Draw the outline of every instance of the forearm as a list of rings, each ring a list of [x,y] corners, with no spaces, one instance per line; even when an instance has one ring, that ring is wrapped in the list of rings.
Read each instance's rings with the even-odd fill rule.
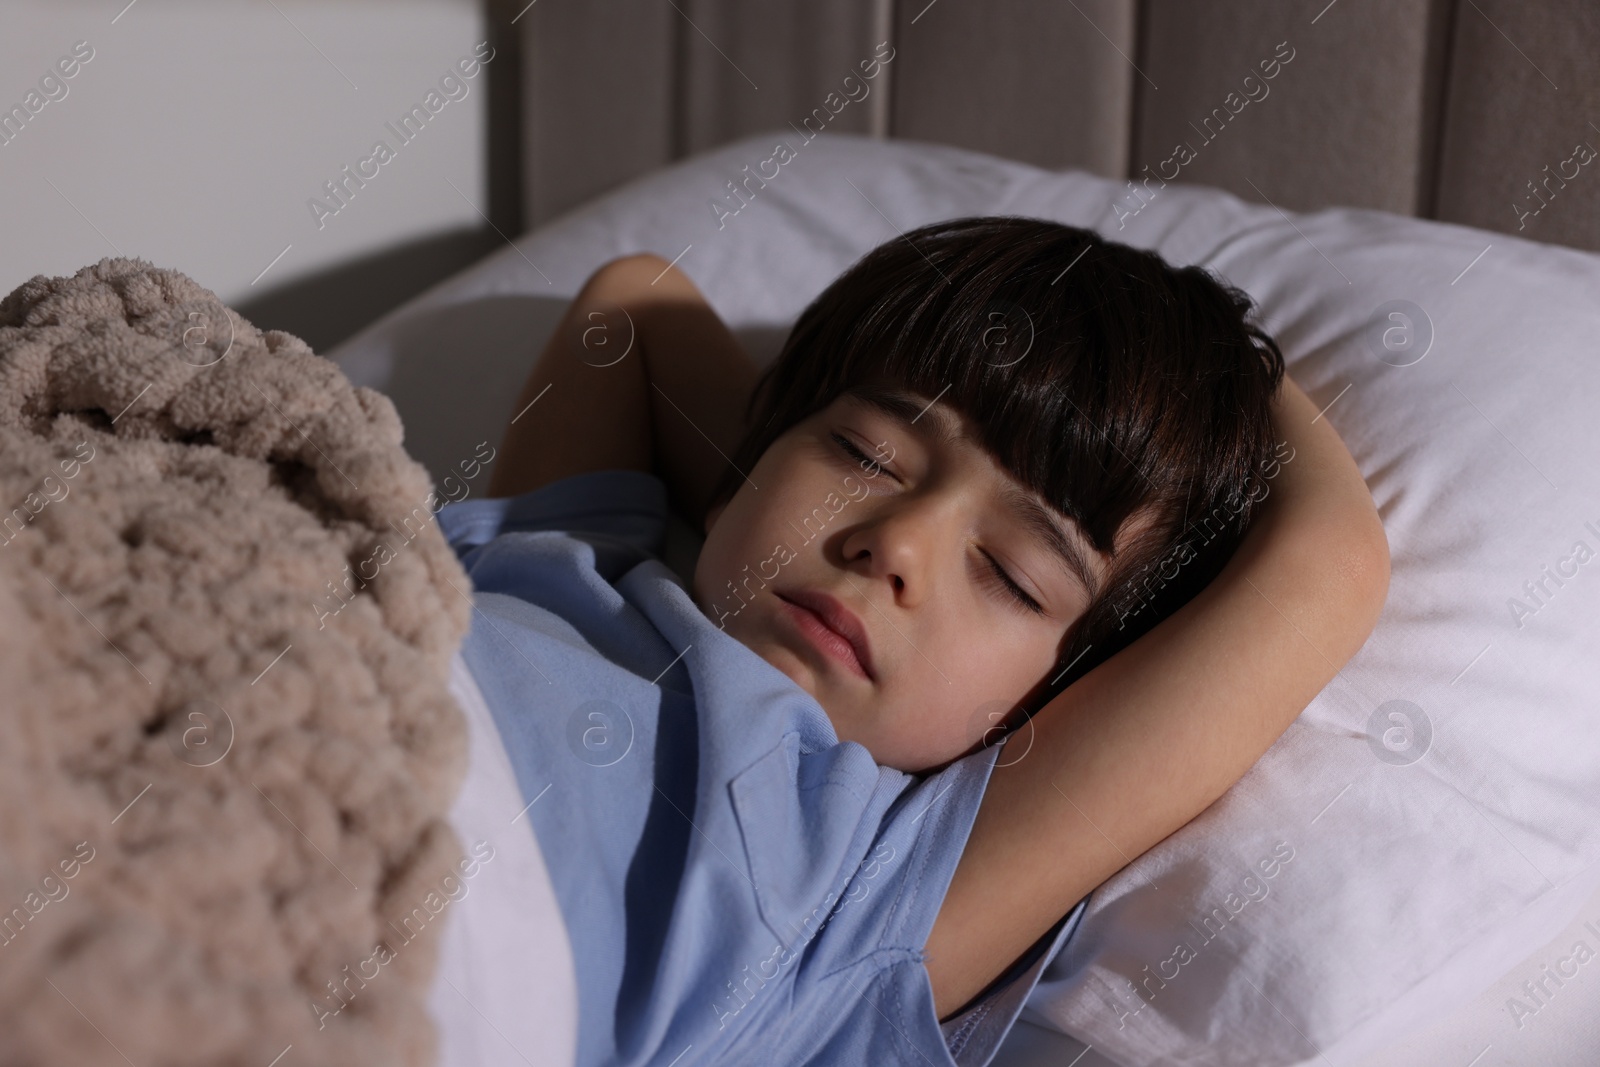
[[[1093,888],[1199,813],[1248,770],[1365,641],[1380,614],[1388,580],[1388,549],[1365,483],[1336,434],[1288,379],[1273,415],[1278,434],[1294,448],[1236,553],[1216,578],[1182,608],[1053,699],[1012,742],[1027,755],[996,767],[944,906],[976,921],[935,927],[927,946],[941,1013],[956,1008]]]
[[[744,410],[757,376],[755,366],[686,275],[655,254],[637,254],[610,261],[594,273],[577,294],[550,337],[513,406],[513,421],[502,438],[502,457],[490,482],[490,496],[515,495],[573,474],[613,467],[656,472],[668,486],[672,502],[699,529],[713,487],[742,436]]]
[[[1361,473],[1331,426],[1317,417],[1316,406],[1287,377],[1272,418],[1279,437],[1292,447],[1244,540],[1219,575],[1181,609],[1115,657],[1124,661],[1116,670],[1096,668],[1045,708],[1035,721],[1059,756],[1038,760],[1030,770],[1069,791],[1087,741],[1119,757],[1158,761],[1181,757],[1175,766],[1159,768],[1166,784],[1145,794],[1153,807],[1127,823],[1132,856],[1150,845],[1164,805],[1168,822],[1214,799],[1243,774],[1360,648],[1375,625],[1388,589],[1388,550],[1383,528]],[[1108,813],[1101,827],[1120,825],[1112,797],[1102,797]],[[1097,708],[1117,707],[1116,716],[1098,713]]]
[[[744,412],[758,376],[756,366],[690,279],[658,256],[641,257],[641,267],[655,280],[640,297],[639,329],[650,385],[656,469],[668,487],[676,506],[699,533],[713,490],[746,432]]]
[[[633,281],[607,265],[594,273],[574,297],[545,344],[512,407],[511,422],[505,430],[488,492],[491,497],[514,496],[575,474],[608,469],[653,470],[650,391],[646,368],[617,302],[627,296]]]

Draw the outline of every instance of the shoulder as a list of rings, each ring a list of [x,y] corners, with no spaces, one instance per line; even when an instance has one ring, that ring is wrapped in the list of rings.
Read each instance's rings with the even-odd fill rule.
[[[962,758],[936,774],[921,778],[875,763],[864,747],[853,743],[834,744],[807,753],[798,733],[791,732],[774,748],[732,778],[728,785],[763,918],[784,943],[813,940],[828,926],[834,933],[808,946],[813,955],[832,958],[831,967],[879,953],[921,953],[977,813],[998,750],[987,750]]]
[[[659,555],[668,517],[667,488],[654,474],[630,469],[612,469],[579,473],[515,496],[468,498],[446,503],[435,516],[448,543],[460,557],[506,533],[556,531],[584,539],[599,537],[620,540],[649,555]]]

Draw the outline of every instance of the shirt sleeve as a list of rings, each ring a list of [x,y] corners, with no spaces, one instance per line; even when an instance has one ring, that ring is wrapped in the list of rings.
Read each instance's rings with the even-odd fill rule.
[[[824,822],[820,810],[829,784],[843,780],[843,766],[799,770],[794,790],[783,790],[782,762],[769,757],[744,774],[733,789],[762,911],[786,951],[801,959],[781,1048],[796,1055],[793,1062],[907,1064],[982,1067],[991,1061],[1049,962],[1065,947],[1085,909],[1081,900],[955,1018],[938,1021],[924,948],[959,860],[1001,746],[969,755],[904,789],[871,833],[860,863],[839,883],[829,879],[816,851],[793,846],[797,830]],[[767,888],[776,885],[795,890],[787,907],[773,906],[780,894]],[[807,899],[821,899],[817,920],[802,912]],[[785,814],[780,805],[797,805],[799,810]],[[837,888],[824,896],[825,881]]]
[[[909,894],[902,920],[888,928],[884,944],[924,945],[932,928],[965,845],[993,769],[1005,757],[1003,744],[969,755],[908,791],[908,803],[895,820],[900,836],[906,823],[921,824],[907,858],[922,891]],[[1075,905],[957,1015],[936,1025],[952,1061],[959,1067],[984,1067],[994,1058],[1048,964],[1058,955],[1076,930],[1087,905],[1087,897]],[[917,1000],[926,1000],[924,1011],[931,1013],[931,987],[924,964],[919,961],[913,981]],[[911,1019],[923,1013],[912,1010]]]
[[[1045,968],[1059,955],[1075,932],[1089,902],[1086,897],[1044,935],[1006,972],[1001,975],[958,1015],[941,1024],[947,1047],[958,1067],[983,1067],[990,1062],[1012,1027]]]
[[[609,469],[572,475],[515,496],[469,499],[448,503],[435,516],[449,544],[465,564],[473,551],[504,533],[559,531],[592,544],[598,552],[636,559],[661,556],[668,517],[668,498],[665,484],[655,475],[633,469]]]

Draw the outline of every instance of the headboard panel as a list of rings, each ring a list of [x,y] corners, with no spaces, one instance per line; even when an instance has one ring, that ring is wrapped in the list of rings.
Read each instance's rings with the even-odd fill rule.
[[[1531,239],[1600,250],[1600,160],[1582,164],[1574,156],[1577,145],[1600,150],[1600,7],[1591,0],[1547,0],[1532,5],[1518,0],[1462,0],[1455,27],[1438,190],[1438,217],[1485,228],[1512,232]]]
[[[887,130],[887,88],[892,62],[865,81],[860,63],[873,60],[873,45],[890,39],[887,6],[848,0],[746,4],[675,0],[693,22],[693,27],[677,14],[684,85],[683,147],[688,154],[706,150],[761,129],[801,123],[821,108],[811,127],[882,136]],[[835,94],[831,107],[825,103],[830,93]]]
[[[1135,54],[1136,5],[1133,0],[1075,0],[1073,4],[1014,2],[986,3],[911,1],[897,5],[891,136],[953,144],[1053,169],[1078,168],[1113,178],[1127,174],[1134,103],[1134,72],[1127,58]]]
[[[1437,100],[1438,72],[1429,68],[1431,9],[1445,9],[1429,0],[1340,0],[1330,8],[1327,0],[1246,0],[1198,5],[1177,0],[1153,0],[1144,6],[1143,69],[1159,90],[1141,79],[1132,174],[1142,180],[1147,173],[1221,187],[1254,202],[1268,201],[1291,211],[1337,204],[1415,215],[1426,209],[1433,166],[1426,107]],[[1192,149],[1192,161],[1180,167],[1166,163],[1180,144]]]
[[[675,91],[678,73],[673,48],[676,14],[670,6],[615,0],[583,0],[575,3],[534,3],[513,18],[521,30],[523,226],[529,229],[602,192],[670,161],[679,153],[672,136],[679,115]]]
[[[1455,221],[1545,241],[1600,250],[1600,177],[1588,175],[1588,157],[1600,144],[1600,5],[1583,0],[1220,0],[1200,6],[1181,0],[869,0],[678,0],[666,5],[589,0],[535,4],[520,17],[524,55],[524,223],[530,227],[657,166],[762,130],[803,127],[953,144],[1054,169],[1079,168],[1158,191],[1162,180],[1208,184],[1292,211],[1342,205]],[[861,81],[861,67],[886,40],[894,54],[871,81]]]

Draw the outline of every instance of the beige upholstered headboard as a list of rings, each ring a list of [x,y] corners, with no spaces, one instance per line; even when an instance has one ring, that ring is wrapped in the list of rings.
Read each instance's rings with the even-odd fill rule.
[[[657,166],[740,137],[785,125],[951,144],[1055,169],[1075,168],[1131,180],[1129,211],[1169,180],[1210,185],[1291,211],[1350,205],[1449,221],[1600,251],[1600,0],[766,0],[542,0],[518,16],[522,53],[523,224],[530,227]]]

